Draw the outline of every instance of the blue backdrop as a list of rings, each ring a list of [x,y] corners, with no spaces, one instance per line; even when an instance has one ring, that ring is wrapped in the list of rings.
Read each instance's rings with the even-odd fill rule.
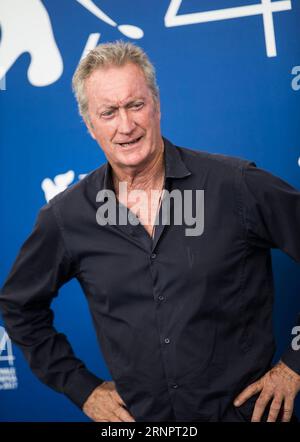
[[[156,67],[161,94],[163,134],[178,145],[248,158],[299,188],[300,176],[300,124],[300,6],[298,0],[185,0],[15,0],[0,0],[0,80],[1,169],[0,182],[2,246],[0,276],[3,283],[23,242],[30,232],[39,209],[50,197],[104,162],[105,158],[98,145],[91,139],[78,115],[71,89],[71,77],[84,51],[101,42],[122,39],[138,42],[146,51]],[[12,354],[4,330],[0,328],[0,421],[82,421],[89,420],[65,397],[51,390],[34,377],[19,350],[12,344]],[[77,355],[84,360],[89,368],[101,377],[111,379],[98,347],[84,296],[76,281],[63,287],[53,305],[56,327],[67,335]],[[274,324],[278,345],[276,359],[291,339],[291,331],[300,307],[299,266],[283,253],[274,250],[273,257],[276,292]],[[7,367],[15,370],[17,380],[10,382],[1,381]]]

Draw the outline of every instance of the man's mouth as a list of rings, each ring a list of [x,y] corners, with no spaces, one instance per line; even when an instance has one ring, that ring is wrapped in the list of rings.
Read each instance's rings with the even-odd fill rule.
[[[127,147],[132,146],[137,143],[142,139],[142,136],[139,137],[134,139],[128,142],[122,143],[118,143],[119,145],[123,147]]]

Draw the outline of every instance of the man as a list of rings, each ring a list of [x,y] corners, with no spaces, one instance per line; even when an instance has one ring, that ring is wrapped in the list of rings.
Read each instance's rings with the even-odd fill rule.
[[[117,42],[100,45],[82,60],[73,78],[73,84],[80,112],[92,136],[104,150],[108,163],[87,175],[85,179],[58,195],[41,209],[33,232],[25,243],[3,288],[0,303],[7,330],[11,338],[21,347],[35,374],[49,386],[66,395],[94,421],[291,421],[294,399],[300,388],[300,355],[289,346],[276,366],[271,365],[275,347],[272,331],[272,279],[270,249],[277,246],[300,262],[300,194],[286,183],[245,160],[176,147],[161,136],[159,95],[153,66],[140,48],[130,43]],[[51,302],[61,286],[73,277],[78,279],[87,298],[102,351],[114,381],[106,382],[92,374],[74,354],[66,337],[54,329]],[[185,202],[184,197],[192,192],[196,195],[196,224],[202,216],[205,224],[192,233],[187,217],[176,223],[177,210],[174,195],[182,196],[182,211],[190,210],[191,201]],[[165,194],[169,196],[168,217],[160,217],[165,201]],[[117,217],[110,202],[115,201],[119,210]]]

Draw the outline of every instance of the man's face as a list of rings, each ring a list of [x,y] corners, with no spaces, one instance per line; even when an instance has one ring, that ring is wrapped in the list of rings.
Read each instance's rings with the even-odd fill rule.
[[[92,137],[99,143],[111,165],[125,170],[143,167],[156,156],[162,145],[162,141],[160,129],[160,110],[159,103],[155,101],[147,84],[143,73],[140,68],[131,63],[121,67],[111,67],[94,71],[85,83],[90,122],[86,121]]]

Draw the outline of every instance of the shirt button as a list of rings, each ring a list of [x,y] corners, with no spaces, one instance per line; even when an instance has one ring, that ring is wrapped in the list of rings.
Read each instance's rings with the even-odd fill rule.
[[[167,345],[168,344],[170,343],[170,339],[169,338],[165,338],[164,341]]]
[[[173,384],[172,387],[173,389],[177,389],[178,388],[178,384]]]
[[[151,255],[151,259],[155,259],[157,257],[156,253],[152,253]]]
[[[159,295],[158,298],[161,302],[162,301],[166,298],[162,295]]]

